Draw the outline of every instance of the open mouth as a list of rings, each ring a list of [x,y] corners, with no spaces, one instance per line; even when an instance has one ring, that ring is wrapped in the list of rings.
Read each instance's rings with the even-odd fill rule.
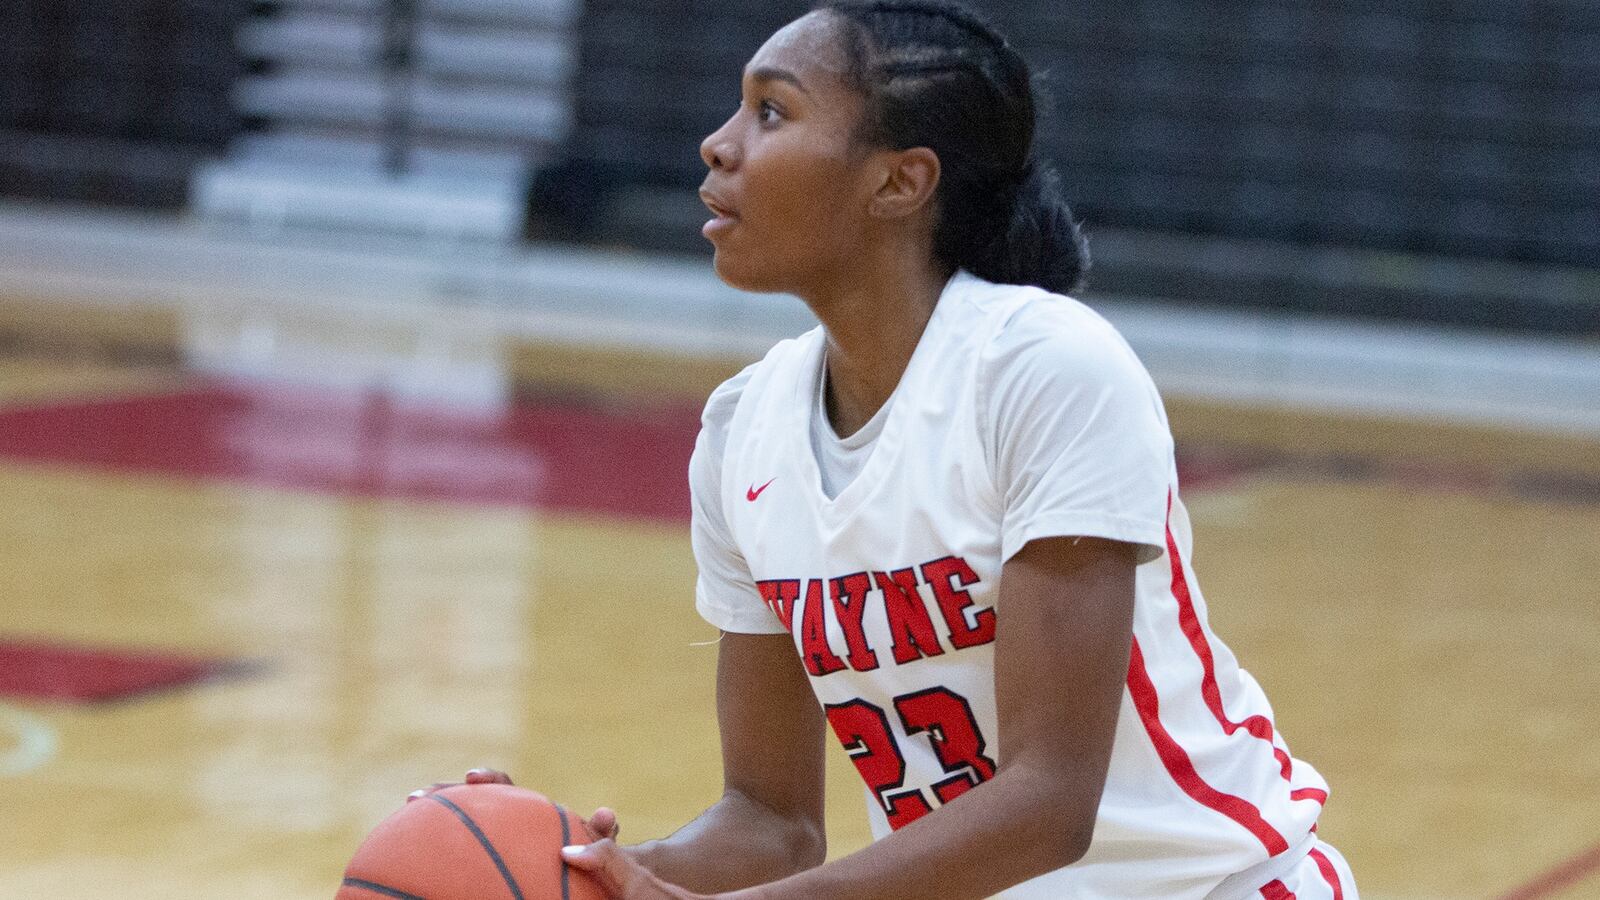
[[[733,220],[737,218],[736,213],[730,208],[722,203],[714,196],[704,191],[700,191],[700,198],[706,207],[719,219]]]
[[[702,189],[699,197],[705,205],[712,213],[714,217],[706,222],[702,228],[702,235],[714,241],[731,231],[739,222],[737,213],[717,197]]]

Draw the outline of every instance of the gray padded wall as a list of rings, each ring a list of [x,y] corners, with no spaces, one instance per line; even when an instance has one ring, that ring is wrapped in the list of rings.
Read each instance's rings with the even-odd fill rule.
[[[1292,253],[1262,272],[1252,250],[1200,248],[1203,261],[1140,250],[1139,242],[1105,241],[1094,283],[1099,289],[1215,302],[1553,330],[1600,330],[1600,298],[1592,272],[1600,266],[1600,4],[1581,0],[1431,0],[1403,4],[1358,0],[1310,4],[1285,0],[977,0],[1041,71],[1054,108],[1041,133],[1041,150],[1059,165],[1076,210],[1094,230],[1297,248],[1341,248],[1357,255],[1344,285],[1299,276],[1307,263]],[[704,175],[697,144],[735,107],[738,69],[771,30],[810,7],[807,3],[720,4],[698,0],[589,0],[582,23],[575,124],[564,164],[543,178],[534,196],[549,233],[701,252],[692,189]],[[1410,263],[1388,261],[1389,272],[1371,270],[1381,255],[1578,269],[1557,291],[1510,289],[1456,291],[1442,282],[1472,277],[1396,278]]]
[[[0,5],[0,194],[152,206],[180,205],[186,196],[188,173],[201,160],[220,151],[240,125],[228,92],[245,65],[234,49],[233,33],[246,5],[235,0],[5,0]]]

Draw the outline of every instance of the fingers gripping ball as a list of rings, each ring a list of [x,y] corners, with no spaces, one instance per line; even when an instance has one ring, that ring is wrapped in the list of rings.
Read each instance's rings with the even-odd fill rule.
[[[536,792],[499,783],[448,787],[411,802],[376,826],[355,852],[335,900],[604,900],[604,894],[592,877],[564,864],[559,851],[563,845],[587,843],[589,838],[580,818]]]

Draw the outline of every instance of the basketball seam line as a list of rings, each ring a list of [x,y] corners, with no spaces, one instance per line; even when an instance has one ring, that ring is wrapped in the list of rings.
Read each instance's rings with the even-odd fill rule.
[[[427,796],[451,810],[471,832],[491,858],[512,893],[515,900],[526,900],[512,874],[502,858],[485,834],[464,810],[449,800],[435,793]]]
[[[563,848],[571,842],[570,830],[566,812],[560,804],[552,804],[557,812],[561,827]],[[561,886],[561,900],[570,900],[569,875],[568,867],[564,859],[561,864],[560,882]]]
[[[427,900],[425,898],[369,881],[346,876],[342,883],[346,886],[351,886],[400,900]]]

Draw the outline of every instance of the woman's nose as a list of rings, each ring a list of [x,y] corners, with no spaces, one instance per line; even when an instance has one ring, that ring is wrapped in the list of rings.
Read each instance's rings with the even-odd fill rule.
[[[719,171],[736,167],[738,160],[738,149],[729,136],[731,120],[726,123],[703,140],[700,147],[701,158],[711,170]]]

